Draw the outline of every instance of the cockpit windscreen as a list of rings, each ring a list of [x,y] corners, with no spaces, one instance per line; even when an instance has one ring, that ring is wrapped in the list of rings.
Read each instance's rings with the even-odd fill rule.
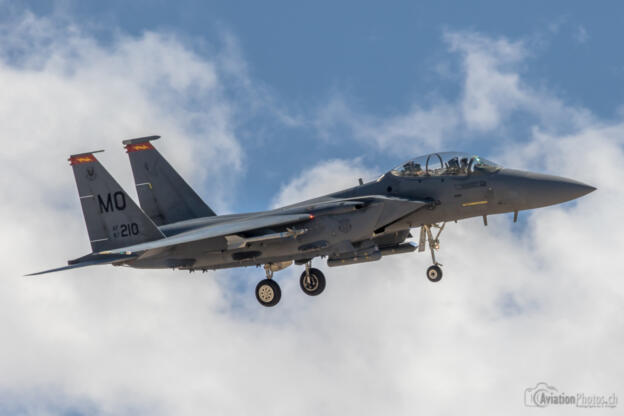
[[[494,173],[501,169],[499,165],[486,159],[477,156],[459,152],[441,152],[419,157],[411,160],[397,167],[391,171],[392,175],[405,177],[432,176],[449,176],[466,175],[484,173]]]

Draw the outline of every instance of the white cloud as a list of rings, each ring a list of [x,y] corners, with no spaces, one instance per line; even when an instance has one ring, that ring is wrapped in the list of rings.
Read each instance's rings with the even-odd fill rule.
[[[2,178],[8,186],[15,186],[15,177],[33,175],[33,167],[23,163],[23,157],[37,158],[37,174],[45,173],[48,186],[45,191],[55,195],[65,195],[70,188],[71,174],[59,175],[55,174],[69,154],[102,148],[119,153],[109,161],[109,153],[101,157],[117,178],[128,178],[127,162],[121,152],[121,139],[160,133],[164,139],[156,144],[183,174],[200,185],[210,177],[211,199],[219,208],[224,206],[224,195],[218,184],[228,185],[228,175],[221,175],[223,169],[234,171],[240,169],[241,150],[233,132],[233,107],[223,96],[223,87],[219,82],[217,63],[197,56],[172,35],[147,33],[137,39],[121,35],[108,46],[104,46],[75,27],[58,27],[55,22],[28,16],[14,25],[3,26],[3,62],[1,67],[3,99],[0,103],[3,138],[11,143],[12,152],[2,155],[5,166],[12,169],[12,178]],[[126,189],[133,188],[127,179],[123,184]]]
[[[529,85],[522,79],[521,64],[528,56],[527,47],[523,42],[512,42],[505,38],[493,39],[472,32],[449,32],[444,36],[452,51],[461,54],[465,77],[463,88],[463,97],[460,104],[465,126],[477,134],[502,129],[512,114],[524,113],[530,116],[532,121],[548,129],[561,130],[575,129],[591,121],[591,114],[585,109],[566,105],[556,96],[550,92]]]
[[[402,154],[408,151],[424,153],[442,148],[465,147],[467,142],[480,142],[487,136],[491,141],[497,132],[496,145],[509,141],[511,115],[525,115],[529,123],[554,132],[574,130],[594,121],[591,113],[586,109],[568,105],[551,92],[528,84],[522,77],[522,68],[529,55],[529,46],[523,41],[511,41],[505,37],[493,38],[469,31],[447,31],[443,34],[451,57],[460,60],[459,99],[451,101],[439,98],[432,103],[415,102],[407,112],[384,118],[359,113],[351,108],[347,98],[336,93],[331,98],[318,112],[316,125],[322,137],[334,136],[342,128],[348,131],[347,136],[373,144],[382,149]]]
[[[513,43],[503,39],[494,40],[474,33],[458,32],[460,33],[446,33],[445,38],[452,52],[457,52],[461,54],[465,78],[461,111],[467,127],[480,131],[491,130],[499,126],[501,120],[505,115],[521,106],[529,99],[529,95],[520,83],[519,75],[509,69],[526,56],[526,50],[520,42]]]
[[[330,160],[322,162],[310,169],[307,169],[303,175],[292,180],[281,188],[279,193],[272,203],[273,208],[296,203],[303,200],[310,199],[323,195],[352,187],[357,186],[359,177],[366,181],[377,179],[373,177],[380,173],[364,167],[361,161],[357,160]]]
[[[440,259],[445,265],[445,279],[435,286],[425,280],[428,255],[393,256],[371,264],[326,270],[329,284],[324,295],[311,299],[300,293],[295,268],[277,274],[284,296],[278,308],[266,310],[257,305],[251,290],[263,272],[239,270],[202,275],[101,267],[27,280],[20,275],[85,251],[86,239],[70,172],[64,160],[69,153],[102,146],[112,150],[101,157],[127,189],[132,185],[119,139],[132,135],[160,133],[166,138],[158,145],[190,180],[199,174],[216,182],[222,166],[240,166],[241,156],[232,118],[237,106],[222,95],[222,61],[197,56],[173,35],[149,33],[137,38],[121,35],[106,47],[78,29],[66,30],[31,16],[2,32],[0,72],[0,132],[5,150],[1,155],[0,187],[5,197],[0,209],[4,276],[0,281],[0,326],[3,335],[0,353],[0,409],[23,407],[34,413],[62,413],[65,407],[83,407],[102,414],[346,414],[481,413],[493,408],[508,414],[521,414],[524,389],[544,379],[564,391],[623,392],[622,335],[623,267],[618,260],[624,246],[617,221],[624,198],[620,189],[623,125],[587,122],[564,136],[541,124],[529,142],[502,156],[585,180],[601,189],[578,203],[522,215],[526,230],[513,233],[509,218],[493,218],[485,230],[478,219],[451,225],[444,235]],[[375,173],[357,160],[325,162],[285,184],[275,199],[276,205],[332,191]],[[421,142],[433,146],[423,132],[437,131],[440,143],[452,142],[440,115],[449,110],[452,123],[463,124],[462,102],[441,104],[438,111],[418,108],[410,115],[376,121],[389,142],[418,127]],[[494,126],[522,106],[518,103],[499,114],[470,116],[474,126]],[[529,89],[506,69],[499,84],[523,98]],[[500,50],[494,59],[512,59],[517,43],[492,41]],[[500,111],[486,103],[498,100],[496,91],[488,91],[480,111]],[[498,67],[485,65],[485,71],[499,71]],[[242,294],[231,287],[246,286]]]
[[[532,130],[529,137],[505,142],[499,157],[507,166],[548,172],[578,179],[597,186],[599,190],[575,203],[520,214],[525,226],[514,232],[510,217],[494,217],[484,229],[479,218],[450,225],[444,235],[439,260],[445,264],[445,280],[438,286],[426,284],[423,274],[429,256],[393,257],[369,265],[329,270],[336,277],[330,281],[327,297],[332,298],[334,290],[351,289],[350,299],[342,298],[339,306],[332,305],[341,330],[349,328],[348,334],[333,334],[345,348],[358,329],[376,333],[353,347],[353,354],[367,359],[370,370],[385,378],[377,384],[359,372],[352,378],[381,388],[388,406],[386,413],[410,414],[415,409],[433,409],[439,413],[482,413],[482,409],[494,409],[512,414],[524,413],[522,391],[545,379],[564,392],[594,392],[623,394],[622,363],[613,358],[624,344],[621,332],[624,266],[617,260],[624,247],[624,235],[618,221],[624,197],[621,187],[624,176],[618,163],[624,159],[624,120],[608,122],[596,118],[589,110],[569,105],[550,92],[532,86],[522,79],[520,68],[527,56],[524,44],[503,39],[493,39],[473,33],[451,33],[446,36],[452,50],[461,53],[465,75],[460,99],[440,107],[453,114],[451,128],[430,141],[440,147],[460,141],[453,135],[460,127],[482,133],[502,129],[507,119],[519,113],[531,115]],[[438,132],[440,124],[435,117],[424,122],[410,135],[399,129],[405,119],[420,118],[422,109],[376,121],[350,110],[345,101],[334,99],[319,124],[327,128],[330,113],[348,125],[356,137],[384,147],[392,144],[397,130],[413,146],[427,145],[422,132]],[[284,197],[297,188],[298,195],[319,194],[333,190],[330,182],[321,190],[312,172],[303,174],[281,190]],[[569,409],[550,409],[557,414],[567,414]],[[493,145],[489,137],[479,143]],[[379,402],[370,398],[374,410]],[[407,149],[402,142],[396,149]],[[347,171],[344,180],[353,175]]]
[[[340,398],[332,394],[333,382],[322,390],[339,403],[348,402],[356,412],[385,412],[408,415],[416,408],[451,413],[468,409],[499,409],[512,414],[523,413],[522,398],[524,389],[544,379],[564,391],[621,391],[623,386],[618,374],[624,369],[606,350],[614,353],[623,345],[624,339],[618,331],[624,321],[620,316],[624,285],[615,276],[623,275],[624,269],[616,259],[624,244],[621,233],[609,233],[598,238],[599,229],[608,230],[610,219],[617,218],[620,204],[624,202],[623,193],[611,194],[606,190],[579,201],[578,205],[545,209],[520,215],[526,226],[524,233],[513,232],[511,217],[493,217],[487,229],[477,219],[450,224],[442,239],[442,250],[438,257],[444,265],[445,278],[438,286],[426,282],[424,271],[430,261],[427,254],[390,257],[376,263],[326,270],[330,280],[319,306],[298,312],[307,315],[308,328],[297,330],[300,337],[321,321],[329,333],[324,336],[334,369],[322,378],[347,387],[340,389]],[[319,190],[312,175],[307,173],[291,182],[303,194],[307,194],[306,183],[318,194],[333,189],[330,184]],[[357,397],[367,397],[359,409]],[[559,170],[563,164],[555,163],[552,169]],[[333,407],[337,414],[347,408]]]
[[[318,111],[315,123],[321,137],[328,139],[335,136],[352,137],[373,144],[378,148],[405,155],[405,151],[413,154],[419,154],[428,150],[432,150],[456,131],[461,120],[456,108],[443,102],[429,108],[416,105],[407,113],[385,118],[358,113],[350,108],[344,96],[336,94]],[[346,134],[340,129],[347,129]]]
[[[325,325],[325,348],[333,355],[331,369],[322,379],[327,384],[322,391],[338,403],[348,402],[350,407],[330,407],[334,412],[412,414],[414,409],[433,409],[437,412],[480,414],[482,409],[496,409],[509,414],[519,414],[526,411],[522,404],[524,389],[544,380],[567,392],[621,392],[624,386],[619,375],[624,367],[615,357],[624,343],[620,329],[624,321],[621,316],[624,285],[618,277],[624,275],[624,266],[617,260],[624,247],[624,237],[617,222],[624,194],[616,185],[624,176],[611,161],[624,157],[620,142],[599,130],[579,132],[578,136],[566,138],[542,136],[527,146],[556,152],[547,157],[549,170],[581,179],[598,186],[599,191],[574,204],[521,213],[522,226],[513,226],[510,216],[492,217],[486,229],[479,218],[450,224],[442,237],[442,251],[437,256],[444,266],[445,278],[436,286],[426,281],[424,271],[430,261],[428,253],[391,257],[376,263],[325,270],[330,280],[319,306],[301,311],[290,319],[306,314],[307,328],[297,330],[300,337],[320,322]],[[286,186],[278,198],[289,200],[293,188],[298,196],[317,195],[335,190],[331,182],[315,181],[316,172],[306,172]],[[584,165],[579,169],[577,162],[582,151],[565,151],[593,139],[592,149],[585,151]],[[335,385],[345,385],[337,396],[332,394]],[[348,169],[343,172],[345,182],[354,175]],[[557,414],[566,414],[568,409],[552,409]],[[524,231],[514,231],[514,227],[523,227]]]

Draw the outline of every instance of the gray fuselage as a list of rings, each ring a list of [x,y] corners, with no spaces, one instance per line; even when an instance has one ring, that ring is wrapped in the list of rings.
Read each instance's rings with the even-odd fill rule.
[[[203,270],[279,263],[293,261],[301,263],[320,256],[336,259],[348,259],[353,256],[377,260],[385,253],[394,252],[409,235],[410,229],[424,225],[531,209],[569,201],[593,191],[593,187],[565,178],[509,169],[498,169],[494,171],[475,171],[467,175],[413,176],[401,176],[388,172],[377,180],[311,200],[264,212],[207,217],[184,221],[159,227],[166,236],[176,235],[209,225],[277,214],[315,212],[314,218],[293,227],[276,227],[269,231],[273,233],[296,232],[293,238],[266,239],[266,228],[259,236],[250,231],[239,237],[250,241],[243,247],[233,247],[225,236],[181,245],[144,255],[125,264],[138,268],[177,268],[193,270]],[[318,206],[323,202],[363,196],[380,196],[427,202],[419,209],[397,219],[398,212],[385,204],[374,203],[361,207],[346,206],[343,210],[332,210],[326,214],[319,213]]]

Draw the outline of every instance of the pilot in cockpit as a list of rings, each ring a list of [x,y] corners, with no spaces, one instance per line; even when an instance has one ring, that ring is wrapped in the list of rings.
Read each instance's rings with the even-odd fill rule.
[[[468,158],[466,157],[462,157],[461,162],[461,169],[464,170],[468,170]]]
[[[423,175],[423,173],[421,165],[413,161],[408,161],[410,162],[405,163],[403,167],[403,175],[406,176],[419,176]]]
[[[449,159],[447,163],[447,168],[449,173],[453,174],[454,173],[459,173],[460,167],[458,157],[454,157],[450,159]]]

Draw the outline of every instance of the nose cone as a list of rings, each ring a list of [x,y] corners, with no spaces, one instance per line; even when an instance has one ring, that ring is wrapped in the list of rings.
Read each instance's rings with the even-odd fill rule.
[[[544,179],[538,176],[535,181],[538,183],[535,195],[536,201],[539,205],[542,201],[547,205],[560,204],[580,197],[596,190],[594,187],[572,179],[544,175]]]
[[[556,176],[546,175],[531,172],[511,171],[507,173],[513,178],[510,184],[515,190],[525,208],[537,208],[566,202],[578,198],[596,190],[595,187],[570,179]]]

